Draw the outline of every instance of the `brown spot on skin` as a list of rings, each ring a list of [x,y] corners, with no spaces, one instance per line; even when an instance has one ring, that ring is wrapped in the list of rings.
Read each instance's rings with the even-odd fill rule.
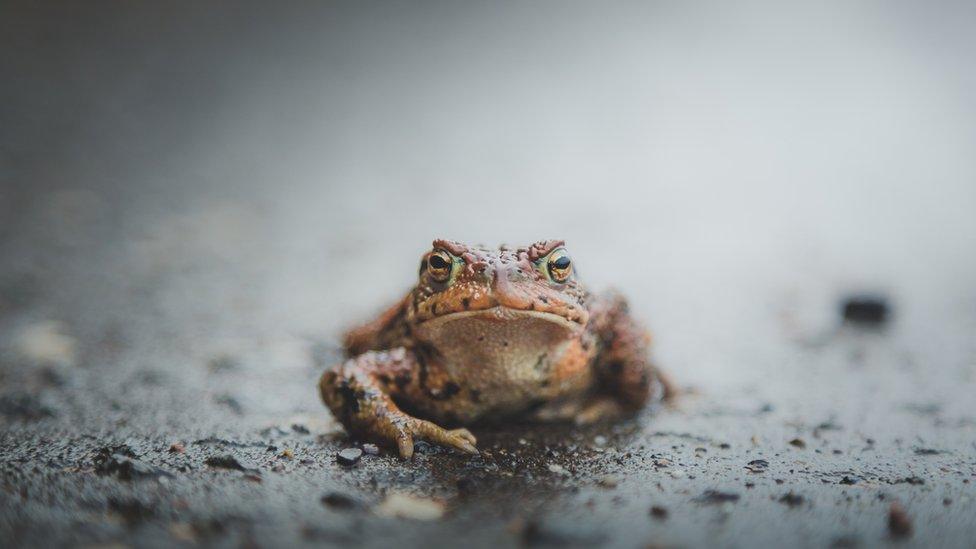
[[[412,380],[412,376],[407,373],[396,376],[395,381],[398,388],[402,391]]]
[[[460,392],[460,386],[454,382],[450,381],[439,388],[433,388],[428,392],[431,399],[440,401],[447,400],[451,398]]]
[[[470,299],[466,297],[462,299],[462,305],[465,310],[468,310],[470,307]]]

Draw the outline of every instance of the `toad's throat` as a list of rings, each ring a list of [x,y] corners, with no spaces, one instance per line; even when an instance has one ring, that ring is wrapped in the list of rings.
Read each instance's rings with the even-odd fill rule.
[[[513,397],[551,378],[553,368],[583,329],[582,325],[552,313],[518,310],[501,307],[448,314],[417,325],[414,330],[417,338],[435,350],[452,380],[460,385],[493,391],[510,392]]]

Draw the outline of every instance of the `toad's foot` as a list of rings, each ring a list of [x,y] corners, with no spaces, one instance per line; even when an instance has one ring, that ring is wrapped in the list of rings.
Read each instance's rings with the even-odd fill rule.
[[[413,354],[401,348],[389,351],[363,353],[324,373],[319,384],[321,396],[336,417],[353,434],[398,448],[401,458],[410,459],[414,453],[414,439],[421,439],[469,453],[477,453],[475,437],[466,429],[447,430],[431,422],[411,416],[403,412],[391,398],[392,394],[401,394],[414,388],[412,380],[420,379],[420,373],[416,371],[418,364]]]
[[[400,457],[404,459],[410,459],[414,452],[414,439],[421,439],[472,454],[478,454],[476,446],[477,440],[471,432],[463,428],[447,430],[431,422],[401,413],[388,418],[382,418],[390,420],[378,422],[377,426],[386,440],[396,444]]]

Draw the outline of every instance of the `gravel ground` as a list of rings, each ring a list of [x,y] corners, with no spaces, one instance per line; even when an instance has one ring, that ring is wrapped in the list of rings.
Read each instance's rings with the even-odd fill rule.
[[[827,546],[972,547],[976,534],[976,186],[972,8],[953,5],[929,12],[839,4],[824,8],[623,5],[601,11],[583,4],[556,14],[542,5],[483,8],[282,7],[278,10],[103,5],[99,9],[10,4],[0,16],[0,115],[0,537],[3,546],[443,546]],[[673,405],[647,410],[632,421],[591,427],[520,425],[475,429],[482,455],[472,458],[421,444],[412,462],[368,450],[349,466],[337,454],[355,447],[317,399],[315,381],[338,356],[341,330],[372,315],[410,286],[420,255],[435,236],[497,244],[565,237],[583,278],[595,289],[616,285],[655,331],[657,360],[684,390]],[[880,300],[885,319],[870,307],[843,311],[851,297]]]

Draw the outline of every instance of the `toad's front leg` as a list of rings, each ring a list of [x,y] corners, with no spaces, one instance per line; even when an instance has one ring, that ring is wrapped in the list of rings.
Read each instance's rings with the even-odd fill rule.
[[[350,433],[388,445],[397,447],[401,458],[410,459],[413,454],[415,437],[470,453],[477,453],[475,437],[466,429],[447,430],[431,422],[410,416],[399,409],[392,398],[415,388],[420,375],[420,365],[413,353],[402,347],[387,351],[372,351],[361,354],[324,373],[319,384],[322,399],[336,417]]]

